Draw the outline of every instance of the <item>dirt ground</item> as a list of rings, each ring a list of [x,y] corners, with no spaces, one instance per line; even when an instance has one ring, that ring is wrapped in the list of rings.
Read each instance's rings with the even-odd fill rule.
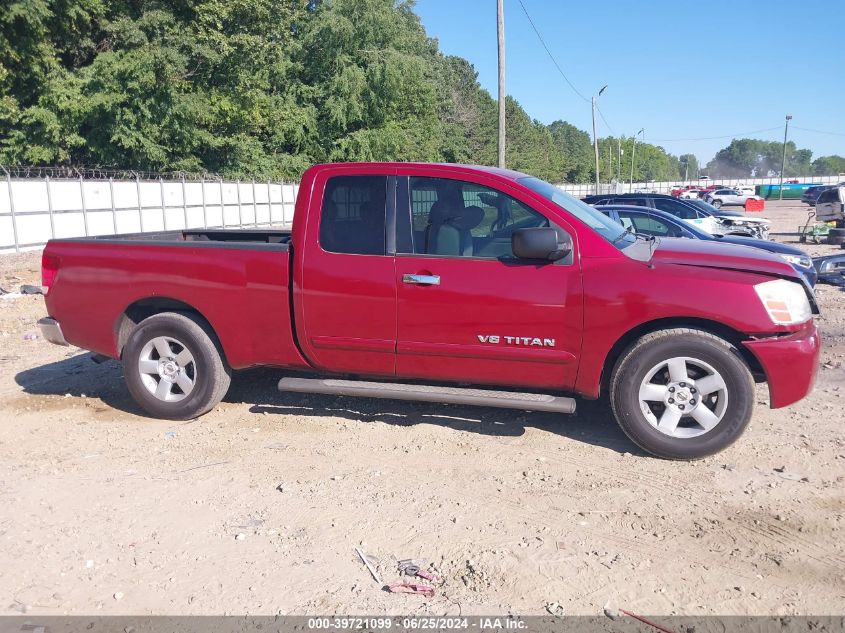
[[[766,386],[758,386],[758,405],[750,429],[735,446],[717,456],[689,464],[664,461],[644,455],[618,430],[607,403],[580,401],[577,416],[278,393],[274,386],[282,372],[265,370],[238,374],[224,403],[201,419],[179,424],[144,417],[129,397],[116,362],[95,365],[86,352],[27,337],[45,311],[39,295],[0,301],[0,579],[0,613],[13,614],[541,614],[601,614],[605,603],[646,614],[845,614],[845,458],[842,361],[845,356],[845,294],[837,287],[819,286],[824,362],[813,395],[786,410],[768,410]],[[432,599],[386,593],[381,586],[396,579],[395,560],[409,558],[429,564],[445,581]],[[0,256],[0,285],[7,289],[39,281],[39,253]],[[773,220],[775,239],[797,243],[796,227],[806,219],[806,205],[771,202],[763,215]],[[385,583],[375,582],[355,553],[356,546],[372,556]],[[825,245],[807,248],[814,255],[837,250]]]

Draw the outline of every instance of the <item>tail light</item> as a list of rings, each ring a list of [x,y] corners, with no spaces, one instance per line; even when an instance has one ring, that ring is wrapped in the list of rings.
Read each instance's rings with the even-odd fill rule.
[[[42,265],[41,269],[42,277],[42,286],[44,286],[44,294],[48,293],[55,280],[56,275],[59,267],[59,257],[45,254],[42,255]]]

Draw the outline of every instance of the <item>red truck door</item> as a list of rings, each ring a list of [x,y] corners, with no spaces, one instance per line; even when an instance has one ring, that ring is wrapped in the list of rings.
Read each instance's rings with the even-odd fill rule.
[[[572,254],[559,262],[539,265],[514,259],[511,249],[511,235],[516,229],[551,225],[549,219],[518,199],[519,189],[497,184],[493,186],[472,181],[447,177],[399,177],[397,187],[397,236],[396,281],[398,301],[397,376],[565,389],[575,383],[582,328],[582,293],[574,233]]]
[[[393,211],[395,179],[381,171],[360,167],[347,169],[335,168],[317,176],[314,181],[307,221],[306,242],[301,249],[297,281],[300,300],[297,315],[299,345],[312,364],[328,371],[391,376],[395,373],[396,298],[394,256],[387,252],[387,209]]]

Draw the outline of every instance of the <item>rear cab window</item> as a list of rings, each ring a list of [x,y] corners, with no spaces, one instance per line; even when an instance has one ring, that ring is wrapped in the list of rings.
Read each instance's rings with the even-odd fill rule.
[[[386,255],[385,238],[387,186],[387,176],[359,175],[357,176],[336,176],[329,179],[324,191],[320,222],[319,239],[320,246],[326,251],[336,253],[366,255]]]

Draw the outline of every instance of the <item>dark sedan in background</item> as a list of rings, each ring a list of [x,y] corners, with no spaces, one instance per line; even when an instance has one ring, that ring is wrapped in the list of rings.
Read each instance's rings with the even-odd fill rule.
[[[817,186],[811,186],[802,194],[801,201],[811,206],[815,206],[817,200],[820,194],[834,185],[819,185]]]
[[[812,260],[807,253],[796,247],[772,241],[731,235],[713,235],[687,223],[668,213],[655,209],[636,206],[611,204],[613,205],[596,206],[597,209],[635,233],[663,237],[686,238],[721,242],[731,244],[747,246],[767,251],[778,255],[791,264],[797,271],[803,275],[811,287],[815,286],[818,276]]]

